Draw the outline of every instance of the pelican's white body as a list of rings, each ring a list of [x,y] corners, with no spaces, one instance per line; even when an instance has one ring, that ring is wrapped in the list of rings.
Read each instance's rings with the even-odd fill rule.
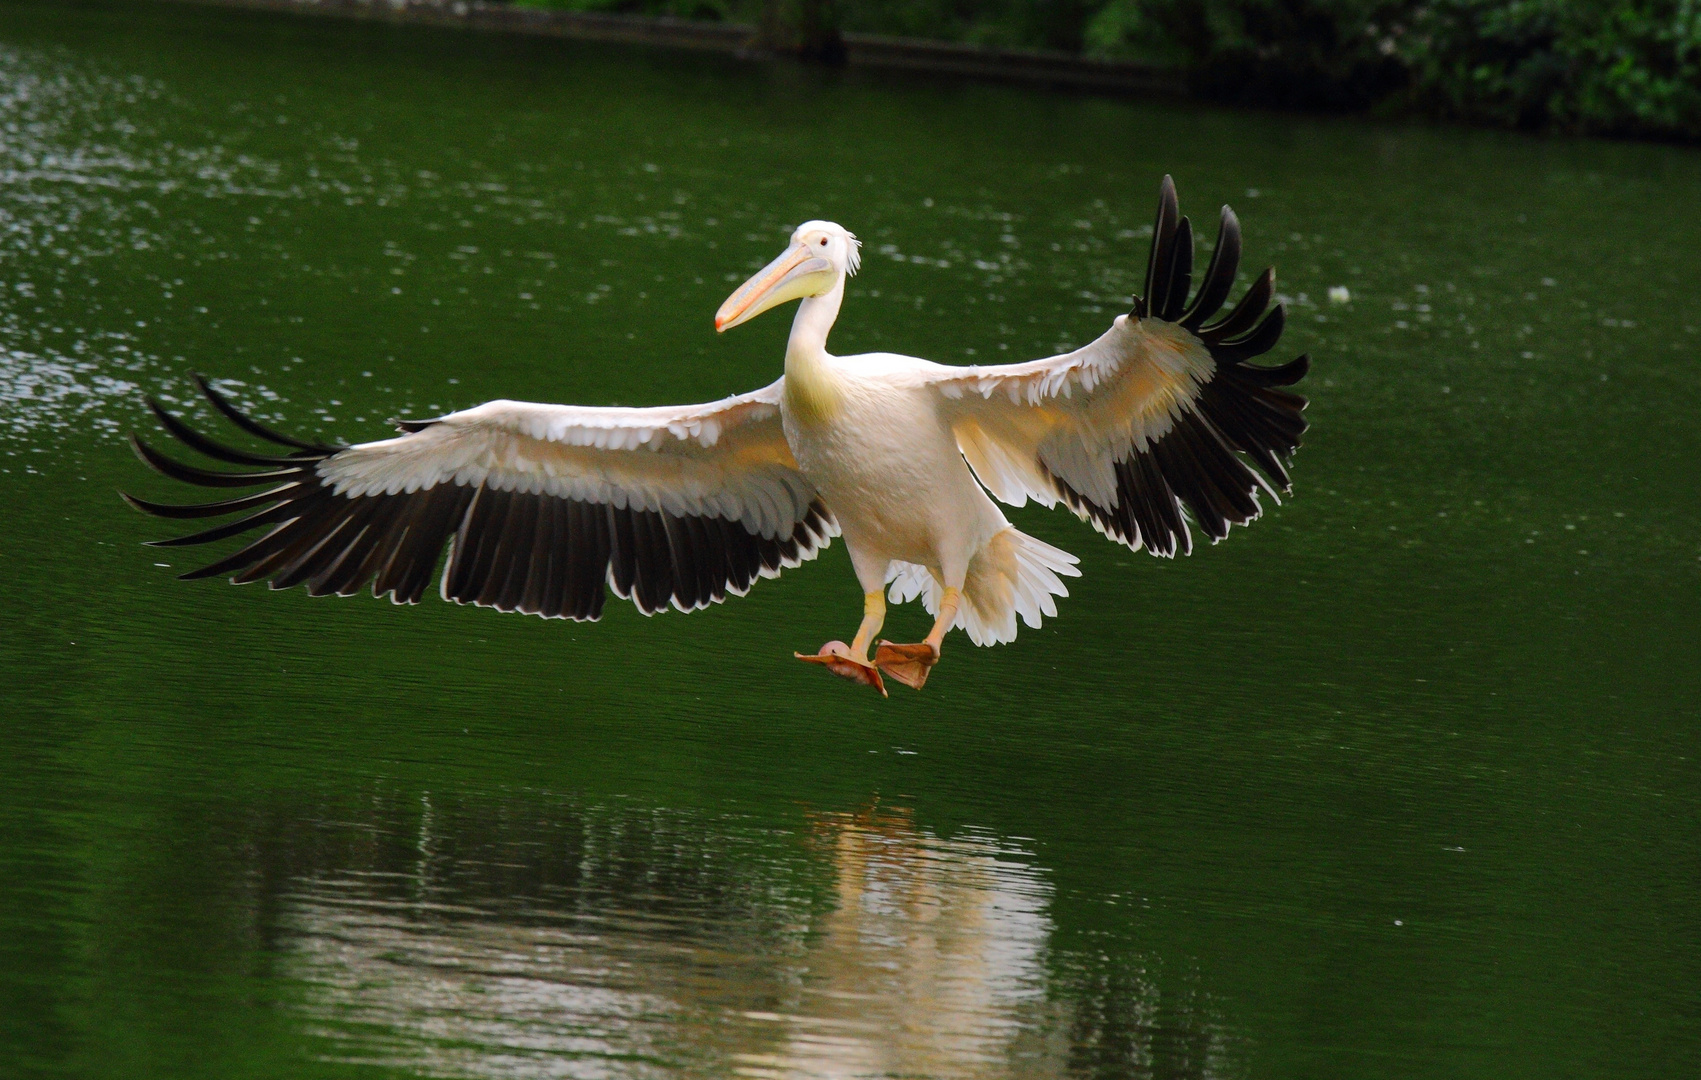
[[[781,405],[785,435],[804,474],[817,486],[837,519],[865,586],[872,574],[877,585],[885,580],[885,561],[898,560],[933,567],[958,584],[966,570],[966,559],[1009,523],[974,480],[937,405],[937,396],[879,379],[882,367],[897,357],[871,354],[819,361],[838,393],[831,416],[821,418],[786,394]]]
[[[917,377],[942,366],[913,357],[881,352],[837,358],[826,351],[825,340],[843,300],[844,277],[829,292],[801,300],[789,341],[780,407],[785,436],[801,472],[817,488],[836,518],[863,591],[874,592],[891,583],[893,603],[920,597],[930,614],[937,613],[943,588],[961,589],[964,602],[956,621],[977,645],[1013,640],[1018,613],[1032,627],[1057,611],[1051,597],[1068,595],[1058,575],[1076,576],[1075,556],[1016,531],[970,472],[936,390]]]

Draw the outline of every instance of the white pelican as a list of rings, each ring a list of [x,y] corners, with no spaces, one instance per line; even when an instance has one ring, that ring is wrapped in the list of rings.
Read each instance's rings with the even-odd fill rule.
[[[1214,541],[1260,515],[1259,493],[1289,490],[1284,464],[1303,434],[1305,399],[1285,390],[1309,370],[1307,356],[1269,369],[1245,363],[1275,346],[1285,325],[1280,304],[1268,313],[1274,275],[1267,269],[1226,317],[1207,325],[1229,296],[1241,252],[1238,220],[1225,205],[1216,250],[1190,303],[1193,236],[1165,176],[1142,297],[1097,340],[1060,356],[1015,365],[955,367],[886,352],[837,358],[825,348],[850,276],[858,271],[858,240],[839,224],[814,220],[797,228],[786,251],[732,294],[714,318],[720,332],[790,300],[799,300],[779,381],[708,405],[610,409],[498,400],[432,420],[398,422],[401,436],[348,447],[307,443],[260,426],[198,378],[210,403],[245,432],[294,451],[270,456],[219,445],[149,401],[166,430],[205,456],[258,471],[207,471],[177,462],[131,436],[137,455],[166,476],[206,487],[265,487],[264,491],[210,503],[174,507],[124,496],[135,508],[166,518],[198,518],[254,510],[238,520],[158,545],[200,544],[270,527],[232,555],[181,576],[307,587],[310,595],[351,595],[366,586],[400,604],[420,600],[447,545],[439,589],[444,599],[554,617],[597,620],[609,589],[645,612],[698,609],[809,559],[841,533],[866,599],[854,638],[799,657],[886,693],[881,673],[921,688],[953,627],[981,646],[1013,640],[1018,616],[1032,628],[1052,614],[1078,559],[1013,528],[994,502],[1064,504],[1112,540],[1165,557],[1191,552],[1190,520]],[[936,622],[920,644],[879,641],[889,590],[894,604],[919,597]]]

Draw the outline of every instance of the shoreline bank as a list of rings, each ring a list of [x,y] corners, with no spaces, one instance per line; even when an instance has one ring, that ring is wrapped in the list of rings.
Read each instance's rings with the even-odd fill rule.
[[[762,46],[756,26],[659,17],[520,8],[487,0],[170,0],[178,4],[338,18],[473,29],[482,31],[717,52],[753,62],[784,55]],[[845,32],[845,64],[854,67],[909,70],[1002,81],[1108,91],[1185,95],[1185,78],[1177,71],[1124,62],[1095,60],[1056,51],[994,48],[922,39]]]

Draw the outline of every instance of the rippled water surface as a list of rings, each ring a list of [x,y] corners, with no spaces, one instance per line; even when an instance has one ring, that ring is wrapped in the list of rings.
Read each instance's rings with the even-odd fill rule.
[[[99,1077],[1682,1077],[1701,1071],[1701,781],[1697,774],[1701,278],[1701,156],[1695,150],[1252,114],[625,50],[131,4],[11,4],[0,10],[0,808],[0,1075]],[[842,547],[722,608],[646,620],[619,604],[596,626],[174,581],[191,563],[114,493],[165,494],[122,445],[152,392],[204,419],[187,377],[201,370],[262,416],[317,438],[377,438],[386,420],[505,397],[624,405],[707,399],[767,383],[780,369],[785,316],[715,336],[714,307],[803,218],[839,219],[867,243],[833,345],[971,362],[1024,359],[1097,335],[1137,284],[1157,181],[1170,171],[1196,219],[1230,200],[1245,221],[1249,271],[1274,261],[1292,315],[1282,354],[1312,353],[1310,431],[1290,498],[1253,527],[1174,563],[1116,549],[1067,515],[1012,510],[1020,526],[1083,557],[1060,617],[996,650],[954,644],[926,690],[882,700],[789,658],[854,628],[860,597]],[[898,634],[925,626],[914,608],[893,615]]]

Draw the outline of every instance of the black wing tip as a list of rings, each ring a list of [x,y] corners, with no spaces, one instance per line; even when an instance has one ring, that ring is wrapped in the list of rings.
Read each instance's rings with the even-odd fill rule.
[[[264,454],[258,454],[228,446],[211,438],[168,411],[154,397],[147,397],[147,404],[162,427],[178,440],[204,456],[223,463],[250,466],[292,466],[301,462],[299,454],[286,457]]]
[[[126,436],[130,448],[145,465],[171,479],[204,487],[242,487],[296,478],[316,462],[337,453],[341,448],[304,442],[272,431],[242,412],[214,388],[204,374],[194,373],[191,378],[212,406],[242,431],[297,450],[286,456],[256,454],[230,447],[209,438],[172,413],[153,395],[144,396],[146,406],[169,435],[192,450],[221,463],[260,468],[260,472],[210,471],[186,464],[161,452],[133,431]],[[122,495],[133,508],[162,517],[207,516],[216,512],[214,505],[176,506],[154,503]]]
[[[1218,239],[1197,293],[1189,303],[1192,231],[1188,217],[1181,215],[1173,176],[1165,174],[1160,185],[1158,212],[1154,224],[1147,270],[1145,295],[1133,297],[1132,315],[1136,318],[1152,317],[1177,322],[1200,337],[1220,367],[1243,366],[1249,360],[1275,349],[1285,328],[1285,310],[1282,304],[1270,305],[1274,295],[1274,268],[1265,268],[1230,312],[1212,325],[1205,325],[1229,297],[1240,260],[1242,234],[1239,217],[1228,203],[1220,207]],[[1251,368],[1266,386],[1289,385],[1305,377],[1309,370],[1309,357],[1303,364],[1296,362],[1273,368]]]
[[[184,476],[178,470],[184,470],[192,472],[200,471],[183,465],[168,457],[140,438],[134,431],[127,436],[127,441],[131,449],[141,461],[156,472],[171,479],[183,480]]]
[[[1171,275],[1177,251],[1176,234],[1180,224],[1179,204],[1172,176],[1166,173],[1160,185],[1158,212],[1154,221],[1143,295],[1134,297],[1137,317],[1145,317],[1149,314],[1161,317],[1169,298]]]
[[[1291,386],[1303,380],[1310,373],[1311,361],[1309,354],[1302,354],[1293,360],[1285,364],[1272,367],[1248,367],[1248,370],[1257,374],[1262,385],[1273,387],[1280,386]],[[1299,408],[1303,409],[1308,403],[1307,399],[1299,397]]]
[[[304,471],[299,465],[260,472],[229,472],[205,470],[178,461],[162,453],[131,433],[128,439],[132,449],[144,463],[168,478],[198,486],[219,488],[232,487],[249,487],[270,482],[298,478]]]
[[[1172,177],[1166,173],[1161,186],[1158,212],[1153,228],[1144,298],[1136,297],[1136,315],[1148,314],[1170,321],[1187,320],[1192,328],[1210,316],[1226,295],[1222,287],[1232,283],[1239,259],[1240,226],[1238,217],[1228,204],[1220,207],[1218,236],[1204,281],[1192,303],[1188,304],[1189,281],[1174,281],[1184,275],[1168,273],[1178,263],[1190,262],[1192,239],[1191,219],[1181,214]],[[1214,292],[1223,293],[1207,309],[1206,298]],[[1181,284],[1180,292],[1172,295],[1171,284]]]
[[[191,378],[211,405],[233,424],[250,435],[275,444],[311,454],[331,455],[347,447],[302,440],[279,432],[261,423],[235,406],[228,398],[215,388],[205,374],[193,373]]]
[[[1239,221],[1232,208],[1225,204],[1220,210],[1218,235],[1213,251],[1197,293],[1174,320],[1190,331],[1198,333],[1205,321],[1216,313],[1232,291],[1240,260],[1241,236]]]
[[[120,490],[117,494],[124,503],[136,511],[155,517],[170,519],[186,516],[178,512],[187,508],[178,505],[158,503],[140,498]]]
[[[312,466],[336,450],[279,435],[254,421],[223,396],[205,375],[197,372],[189,376],[208,402],[239,429],[297,451],[287,456],[256,454],[226,446],[197,431],[171,412],[156,396],[148,395],[143,401],[167,433],[191,450],[219,462],[259,468],[253,471],[211,471],[186,464],[164,453],[132,431],[126,436],[131,449],[146,466],[172,480],[201,487],[238,488],[280,484],[268,490],[208,503],[178,504],[154,502],[119,491],[125,503],[139,512],[166,519],[204,518],[256,510],[260,513],[193,534],[146,542],[146,546],[161,548],[181,547],[232,537],[273,521],[275,504],[291,502],[315,489]],[[228,575],[235,566],[229,558],[177,575],[181,581]]]
[[[1285,493],[1293,488],[1288,466],[1309,426],[1303,415],[1307,399],[1285,389],[1308,376],[1312,360],[1307,353],[1281,366],[1261,367],[1246,362],[1275,348],[1286,327],[1285,305],[1274,301],[1274,269],[1264,269],[1229,312],[1209,325],[1232,293],[1242,248],[1241,222],[1230,205],[1220,207],[1216,245],[1191,303],[1192,229],[1180,212],[1172,176],[1163,177],[1147,270],[1145,295],[1134,297],[1133,316],[1174,322],[1197,336],[1213,358],[1218,375],[1202,385],[1194,406],[1177,417],[1176,426],[1159,441],[1117,463],[1118,499],[1111,507],[1098,506],[1054,475],[1053,482],[1065,502],[1111,539],[1165,558],[1192,552],[1194,527],[1214,543],[1226,537],[1232,525],[1245,525],[1263,514],[1258,492]]]

